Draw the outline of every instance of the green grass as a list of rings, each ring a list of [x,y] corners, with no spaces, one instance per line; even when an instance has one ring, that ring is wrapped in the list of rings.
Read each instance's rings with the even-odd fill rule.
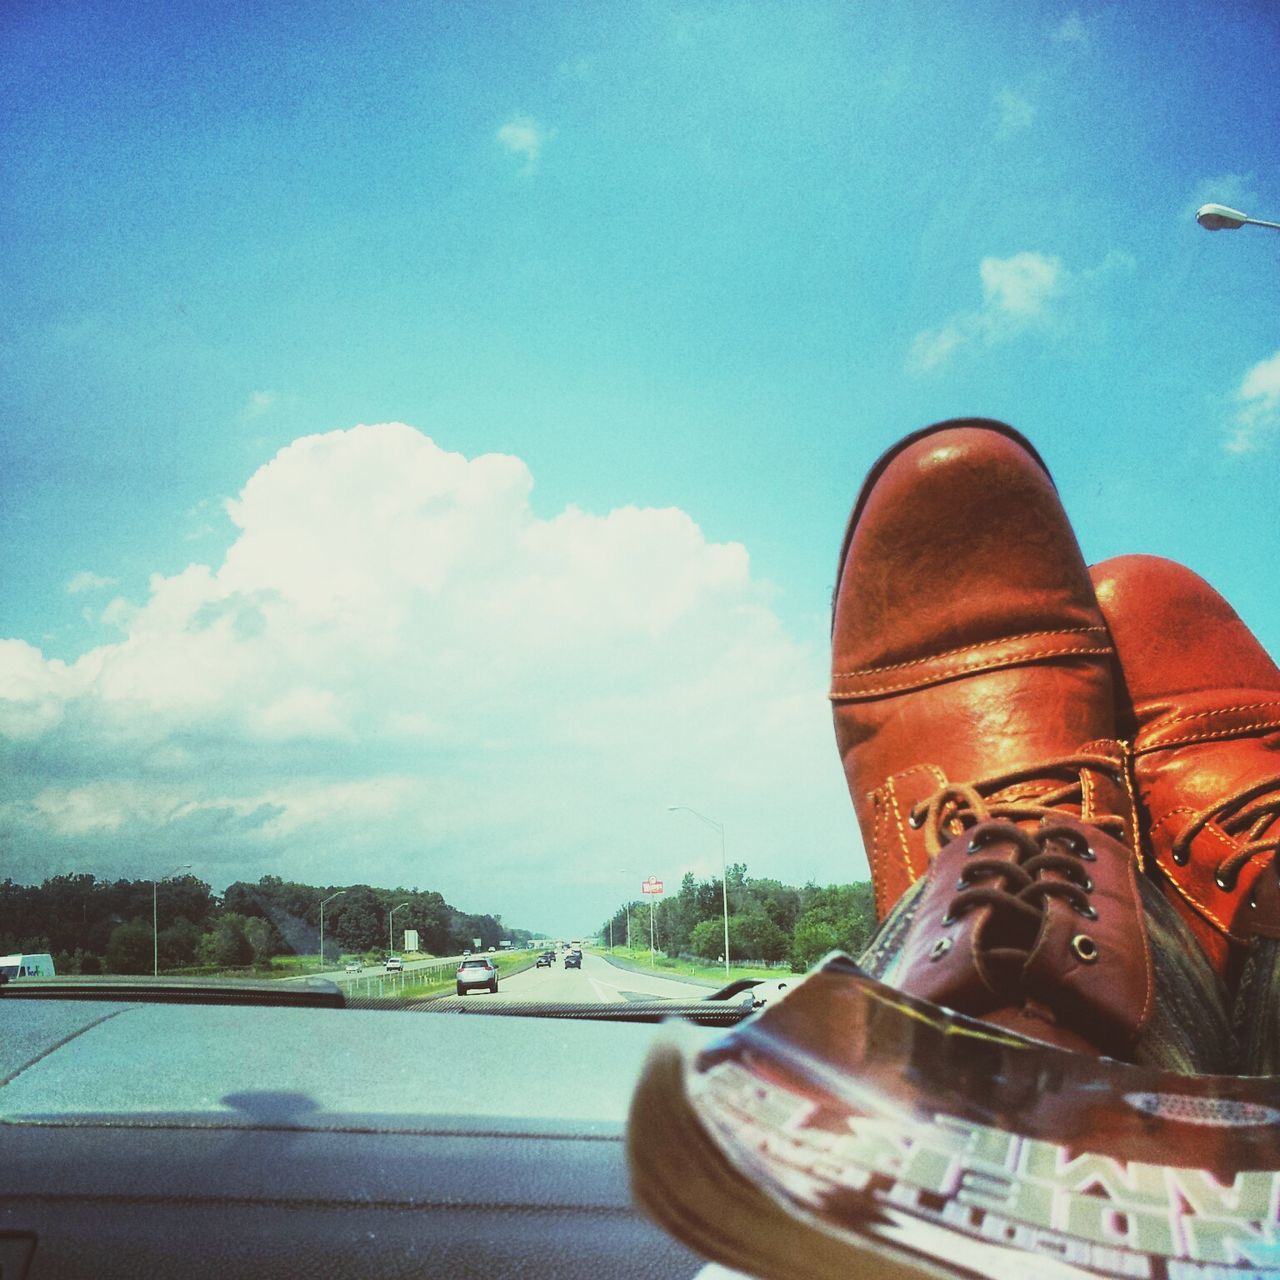
[[[441,995],[452,994],[455,990],[457,962],[442,963],[426,967],[427,974],[436,969],[438,976],[428,976],[425,981],[404,981],[386,978],[380,965],[370,966],[360,978],[353,975],[347,980],[339,979],[339,984],[350,997],[365,1003],[396,1005]],[[487,957],[496,963],[500,981],[533,966],[536,954],[526,952],[496,953]],[[407,974],[410,979],[423,970],[411,971]]]
[[[773,968],[754,966],[742,966],[731,963],[727,975],[724,964],[691,962],[667,957],[658,952],[651,962],[651,954],[648,948],[615,946],[612,950],[612,955],[639,969],[659,975],[693,977],[722,984],[745,978],[781,978],[790,973],[790,968]],[[596,954],[608,957],[611,949],[606,946],[588,948]]]

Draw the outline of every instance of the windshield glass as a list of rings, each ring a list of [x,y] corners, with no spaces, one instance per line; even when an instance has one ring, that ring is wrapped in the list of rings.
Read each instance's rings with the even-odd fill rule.
[[[829,602],[845,518],[866,468],[905,431],[960,413],[1000,417],[1028,435],[1050,465],[1088,559],[1144,550],[1190,563],[1219,587],[1272,651],[1280,644],[1274,577],[1280,406],[1280,233],[1258,227],[1206,231],[1193,216],[1206,201],[1279,220],[1277,22],[1266,6],[720,4],[276,6],[85,2],[11,7],[0,21],[0,190],[5,571],[0,599],[0,951],[47,955],[58,978],[329,978],[364,999],[453,998],[459,958],[500,978],[468,1002],[702,996],[732,979],[800,972],[833,947],[857,953],[874,925],[869,872],[830,727]]]

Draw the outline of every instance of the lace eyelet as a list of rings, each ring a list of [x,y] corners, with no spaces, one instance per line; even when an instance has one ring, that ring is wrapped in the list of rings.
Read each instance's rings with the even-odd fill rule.
[[[1094,883],[1090,877],[1086,875],[1080,885],[1086,893],[1091,893],[1095,887]]]
[[[919,814],[913,809],[908,816],[908,825],[911,829],[916,830],[920,829],[923,825],[924,821],[924,815]]]
[[[1219,889],[1225,892],[1231,892],[1235,889],[1237,881],[1237,876],[1224,877],[1220,872],[1216,872],[1214,878],[1215,883]]]
[[[1083,907],[1079,907],[1075,908],[1077,914],[1084,918],[1095,921],[1098,917],[1098,913],[1095,908],[1090,905]]]
[[[1095,963],[1099,958],[1099,949],[1097,944],[1090,936],[1083,934],[1076,934],[1071,941],[1071,948],[1078,959],[1084,963],[1090,964]]]
[[[929,953],[929,959],[936,962],[950,950],[953,944],[952,939],[944,937],[938,939],[933,945]]]
[[[1077,853],[1083,862],[1097,862],[1097,856],[1094,850],[1087,843],[1083,845],[1083,849],[1077,849]]]
[[[955,888],[955,892],[963,892],[973,887],[971,882],[962,874],[957,880]]]
[[[956,923],[957,917],[954,916],[948,911],[943,917],[940,922],[941,926],[948,927]]]
[[[970,838],[965,854],[972,855],[976,854],[982,850],[989,841],[984,838],[982,832]]]
[[[1179,854],[1179,850],[1175,847],[1171,853],[1171,859],[1175,865],[1181,867],[1186,866],[1190,859],[1190,854],[1189,850]]]

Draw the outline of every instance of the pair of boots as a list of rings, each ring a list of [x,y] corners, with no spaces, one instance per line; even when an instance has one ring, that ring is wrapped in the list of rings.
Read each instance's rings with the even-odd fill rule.
[[[868,855],[882,928],[863,966],[909,993],[1063,1048],[1189,1071],[1273,1071],[1280,1041],[1271,1024],[1269,985],[1280,943],[1280,673],[1229,605],[1189,569],[1152,557],[1123,557],[1088,569],[1044,463],[1024,437],[999,422],[957,419],[909,436],[876,463],[854,507],[842,551],[834,603],[832,700],[838,744]],[[1230,1008],[1248,1044],[1232,1047]]]

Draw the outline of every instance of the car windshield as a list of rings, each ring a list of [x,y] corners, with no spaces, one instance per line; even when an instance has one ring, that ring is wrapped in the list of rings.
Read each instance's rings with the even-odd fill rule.
[[[875,927],[869,871],[829,724],[829,607],[837,552],[856,487],[876,457],[906,431],[963,412],[1007,419],[1048,461],[1090,561],[1135,549],[1184,560],[1221,586],[1266,646],[1280,647],[1280,604],[1273,589],[1280,412],[1280,235],[1264,227],[1195,221],[1206,201],[1277,220],[1278,26],[1266,6],[748,4],[276,6],[83,2],[9,7],[0,40],[4,503],[7,568],[0,593],[0,744],[4,747],[0,951],[47,956],[55,982],[335,981],[349,997],[405,1004],[452,997],[456,966],[498,969],[501,1002],[699,998],[734,980],[801,973],[832,948],[858,953]],[[582,943],[581,973],[564,973],[569,943]]]

